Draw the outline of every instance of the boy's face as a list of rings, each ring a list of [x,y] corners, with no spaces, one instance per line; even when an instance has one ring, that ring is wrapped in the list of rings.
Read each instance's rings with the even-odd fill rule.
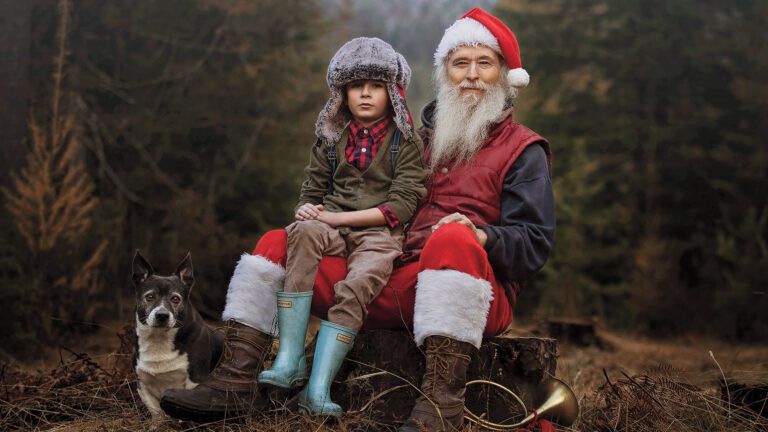
[[[359,80],[349,83],[346,88],[347,104],[354,118],[365,126],[367,126],[382,118],[388,113],[389,101],[388,93],[386,85],[383,81],[369,80]]]

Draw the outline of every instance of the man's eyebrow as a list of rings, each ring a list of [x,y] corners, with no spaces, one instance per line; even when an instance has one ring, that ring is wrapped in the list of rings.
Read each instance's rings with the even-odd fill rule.
[[[472,59],[481,60],[491,60],[496,61],[496,59],[492,56],[485,54],[481,55],[477,57],[474,57],[468,54],[460,54],[462,55],[457,55],[449,60],[452,62],[459,60],[474,60]]]

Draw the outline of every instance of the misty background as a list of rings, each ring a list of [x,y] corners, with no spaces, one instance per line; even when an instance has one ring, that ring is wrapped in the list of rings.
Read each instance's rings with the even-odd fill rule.
[[[133,321],[133,292],[128,272],[134,251],[139,248],[160,274],[169,274],[188,250],[195,265],[194,303],[209,317],[219,317],[230,275],[241,253],[250,251],[263,232],[290,223],[314,131],[314,121],[328,94],[324,75],[331,56],[343,42],[357,36],[380,36],[406,57],[414,73],[407,97],[414,118],[432,97],[432,55],[445,28],[475,5],[493,12],[515,31],[532,84],[517,99],[515,118],[549,139],[553,149],[558,231],[552,259],[523,292],[515,312],[521,321],[555,317],[603,320],[609,327],[658,336],[697,334],[742,341],[765,341],[768,337],[768,83],[768,6],[764,1],[556,0],[445,1],[299,0],[141,0],[130,2],[32,0],[0,0],[0,149],[0,305],[0,358],[38,355],[45,346],[75,340],[103,323]]]

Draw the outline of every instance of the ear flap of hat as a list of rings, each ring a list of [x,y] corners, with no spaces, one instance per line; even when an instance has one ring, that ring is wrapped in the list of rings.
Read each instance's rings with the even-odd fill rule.
[[[398,71],[396,79],[396,84],[400,85],[403,89],[407,89],[409,85],[411,77],[411,70],[406,60],[400,53],[396,53],[397,63],[398,67]]]
[[[351,119],[348,111],[343,107],[344,103],[343,90],[336,87],[331,86],[329,98],[325,105],[318,115],[315,132],[316,136],[327,143],[333,144],[337,142],[341,135],[346,124]]]
[[[393,112],[393,118],[396,126],[402,132],[403,136],[406,140],[410,140],[413,136],[414,132],[413,120],[406,103],[404,87],[391,83],[387,83],[387,88]]]

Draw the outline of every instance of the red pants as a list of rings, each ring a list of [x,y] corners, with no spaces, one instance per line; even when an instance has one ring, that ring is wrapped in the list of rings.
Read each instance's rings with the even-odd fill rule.
[[[387,285],[368,307],[368,315],[363,327],[370,329],[412,328],[416,290],[417,274],[423,270],[453,270],[462,272],[479,279],[485,279],[492,284],[493,296],[484,333],[485,336],[494,336],[503,332],[512,322],[513,312],[505,290],[495,277],[485,251],[479,244],[470,229],[457,223],[451,223],[441,227],[430,236],[423,250],[419,261],[404,264],[394,270]],[[326,318],[328,309],[335,305],[334,294],[334,285],[339,281],[344,279],[347,273],[346,259],[335,256],[326,256],[321,260],[315,284],[312,305],[312,313],[322,318]],[[287,232],[281,229],[269,231],[262,236],[252,254],[261,256],[284,267],[287,255]]]

